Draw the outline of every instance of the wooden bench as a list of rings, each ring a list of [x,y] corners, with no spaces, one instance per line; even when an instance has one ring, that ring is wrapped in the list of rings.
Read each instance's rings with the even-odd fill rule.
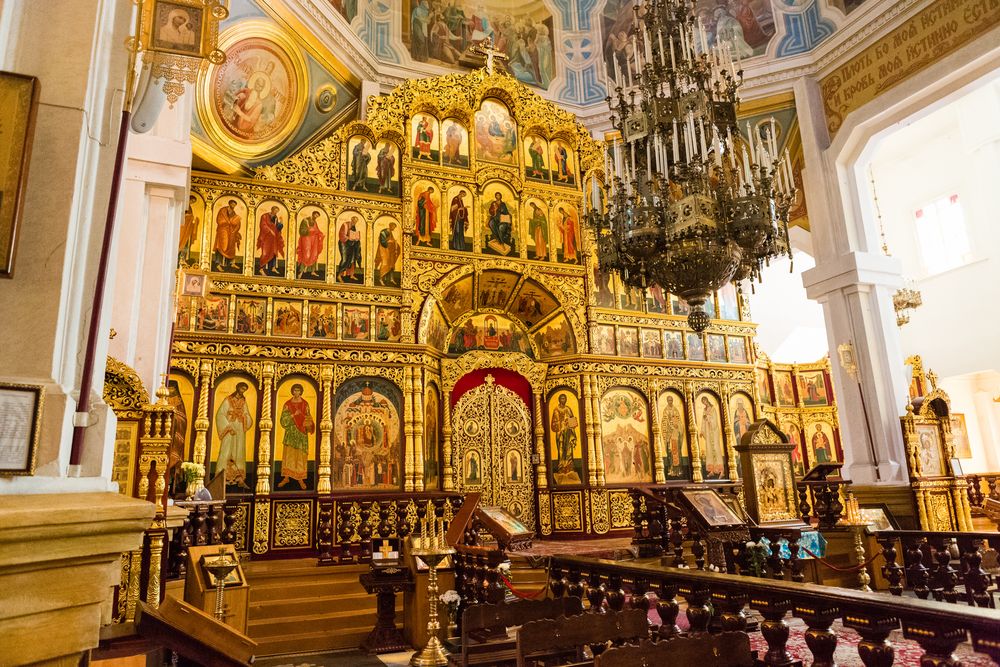
[[[516,641],[507,634],[508,627],[518,626],[528,622],[565,616],[574,616],[582,613],[582,599],[570,596],[561,598],[538,600],[521,600],[509,603],[472,605],[465,609],[462,615],[461,636],[462,652],[449,655],[449,663],[461,667],[473,665],[513,665],[516,661]]]
[[[755,652],[751,651],[749,637],[745,632],[724,632],[719,634],[684,637],[656,642],[644,641],[637,645],[611,648],[596,658],[594,667],[653,667],[661,665],[697,665],[697,667],[752,667],[755,663]]]
[[[517,667],[553,664],[552,657],[556,654],[571,651],[576,655],[574,665],[594,664],[584,660],[583,648],[589,645],[594,655],[600,654],[609,643],[638,642],[649,637],[649,622],[646,613],[639,608],[626,611],[601,614],[589,613],[577,616],[543,620],[526,623],[517,631]]]

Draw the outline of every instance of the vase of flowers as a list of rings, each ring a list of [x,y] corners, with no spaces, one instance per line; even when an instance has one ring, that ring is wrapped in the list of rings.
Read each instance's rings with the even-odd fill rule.
[[[457,613],[461,598],[457,591],[453,590],[447,590],[439,596],[440,602],[446,606],[449,621],[448,632],[448,637],[453,637],[457,635]]]
[[[181,474],[185,484],[185,492],[189,499],[194,487],[195,480],[200,477],[204,479],[205,470],[204,465],[192,462],[183,462],[181,465]]]

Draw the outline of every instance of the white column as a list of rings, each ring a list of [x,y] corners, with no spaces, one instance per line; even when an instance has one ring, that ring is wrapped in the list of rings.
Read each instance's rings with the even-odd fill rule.
[[[165,107],[152,130],[144,134],[130,134],[128,157],[113,258],[113,302],[110,325],[118,333],[109,346],[109,354],[135,368],[152,398],[166,369],[174,307],[174,281],[177,264],[179,231],[187,203],[192,151],[189,137],[195,91],[188,85],[188,90],[172,108]]]
[[[902,353],[891,300],[892,292],[902,283],[899,262],[880,254],[874,221],[867,222],[860,205],[863,192],[854,171],[836,163],[832,157],[819,88],[813,79],[801,79],[794,85],[806,166],[803,176],[817,266],[802,275],[808,296],[823,305],[832,360],[831,369],[840,408],[841,438],[845,456],[844,476],[862,484],[880,482],[901,483],[907,480],[904,448],[899,421],[907,399]],[[846,373],[837,359],[837,347],[852,342],[859,370],[857,380]]]
[[[0,345],[0,379],[45,385],[46,394],[35,477],[0,478],[0,493],[107,490],[112,451],[110,445],[114,425],[98,399],[91,417],[98,423],[89,430],[78,479],[68,479],[71,430],[90,319],[90,313],[116,149],[127,55],[123,45],[130,29],[133,5],[113,0],[5,0],[0,11],[0,69],[36,76],[40,78],[40,98],[13,278],[0,283],[0,307],[5,325],[4,345]],[[103,376],[108,324],[103,312],[96,377]]]

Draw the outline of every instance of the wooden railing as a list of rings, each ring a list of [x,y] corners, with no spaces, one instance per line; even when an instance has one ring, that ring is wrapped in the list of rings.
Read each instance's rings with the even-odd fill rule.
[[[797,481],[797,491],[799,503],[798,508],[803,522],[811,525],[815,525],[821,530],[827,530],[835,528],[843,516],[844,508],[842,498],[852,481],[837,478],[812,481]]]
[[[973,513],[982,515],[982,507],[987,497],[1000,501],[1000,473],[979,473],[966,475],[968,500]]]
[[[875,537],[882,547],[885,560],[883,573],[889,583],[889,591],[896,596],[902,596],[904,590],[912,591],[920,600],[932,597],[936,600],[951,603],[964,602],[973,606],[995,608],[995,577],[982,569],[983,549],[987,546],[1000,551],[1000,533],[901,531],[878,531]],[[898,561],[902,554],[902,564]],[[1000,625],[997,630],[1000,637]]]
[[[461,494],[439,492],[401,494],[333,495],[319,499],[318,531],[319,565],[371,562],[374,539],[402,539],[409,535],[428,514],[428,503],[433,507],[435,516],[449,523],[461,506],[463,498]]]
[[[177,501],[174,506],[187,510],[188,514],[181,526],[175,530],[169,546],[166,576],[168,580],[183,579],[186,573],[186,561],[189,547],[236,543],[233,527],[239,509],[237,499],[208,501]]]
[[[1000,616],[993,610],[955,606],[931,601],[895,597],[821,585],[760,579],[735,575],[573,556],[555,556],[550,559],[550,589],[555,596],[573,595],[590,601],[590,613],[600,613],[606,608],[618,611],[629,605],[648,610],[655,607],[660,620],[659,637],[670,638],[681,632],[677,622],[683,598],[689,633],[697,635],[713,629],[745,631],[747,626],[746,606],[764,616],[760,628],[768,648],[760,664],[775,667],[796,664],[786,648],[789,636],[788,614],[801,618],[808,627],[804,639],[812,654],[814,665],[833,665],[839,637],[831,625],[838,619],[862,636],[857,651],[864,666],[890,667],[893,661],[893,648],[887,637],[901,627],[904,637],[916,641],[925,652],[919,664],[954,667],[962,664],[953,654],[959,644],[971,639],[973,649],[1000,661]]]
[[[674,497],[685,485],[660,485],[654,486],[636,487],[629,489],[633,507],[633,531],[632,545],[637,548],[639,557],[657,557],[669,553],[674,553],[674,565],[681,565],[684,561],[684,542],[691,542],[695,559],[704,562],[706,552],[702,537],[694,525],[688,525],[686,513]],[[712,484],[711,488],[724,495],[740,496],[742,486],[738,483]]]

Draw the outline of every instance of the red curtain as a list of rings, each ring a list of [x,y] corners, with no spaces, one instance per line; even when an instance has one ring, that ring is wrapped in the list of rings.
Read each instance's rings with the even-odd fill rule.
[[[453,407],[465,393],[483,384],[487,375],[492,375],[497,385],[502,386],[516,393],[528,407],[530,414],[533,407],[531,385],[524,377],[517,373],[509,370],[498,368],[489,368],[472,371],[461,378],[455,385],[450,398],[451,403]]]

